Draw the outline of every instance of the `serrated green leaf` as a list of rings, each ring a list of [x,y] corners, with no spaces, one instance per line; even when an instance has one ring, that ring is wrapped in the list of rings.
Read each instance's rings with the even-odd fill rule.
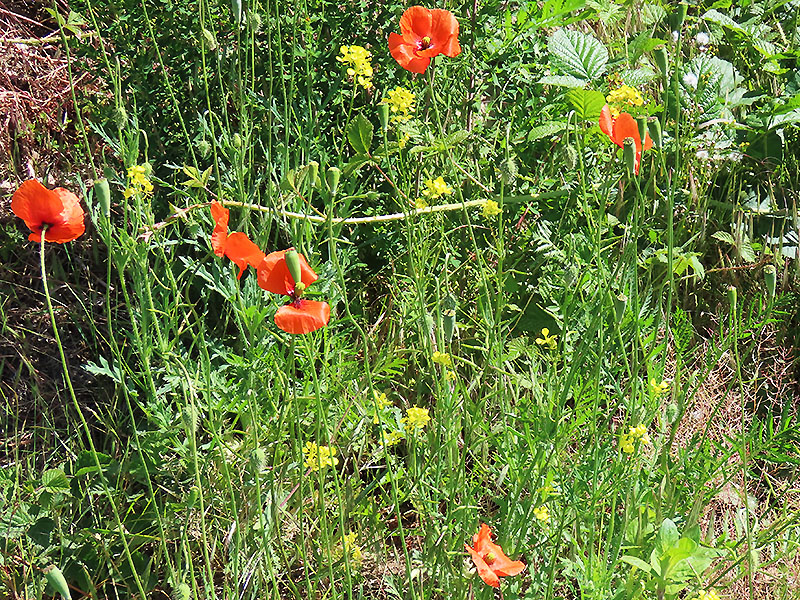
[[[69,480],[65,474],[61,469],[51,469],[42,473],[42,486],[47,490],[51,492],[68,492],[70,488]]]
[[[348,141],[355,152],[360,155],[364,155],[368,156],[373,135],[374,127],[362,114],[358,114],[356,118],[348,125],[347,132],[347,137]]]
[[[605,96],[601,92],[593,90],[573,89],[568,92],[566,96],[567,100],[574,108],[579,118],[586,120],[594,120],[598,118],[602,109],[606,102]]]
[[[560,29],[554,32],[548,40],[548,50],[552,64],[568,75],[588,82],[603,75],[606,70],[608,59],[608,51],[602,43],[592,36],[575,31]]]
[[[342,172],[343,177],[348,177],[357,170],[365,164],[373,161],[370,157],[362,155],[358,155],[350,159],[343,169]]]
[[[720,241],[727,243],[731,245],[735,245],[735,241],[733,237],[730,233],[723,231],[716,231],[711,237]]]

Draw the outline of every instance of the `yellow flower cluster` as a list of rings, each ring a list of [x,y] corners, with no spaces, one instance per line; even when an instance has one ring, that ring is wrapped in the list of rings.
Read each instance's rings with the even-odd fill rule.
[[[392,404],[392,403],[387,397],[385,393],[380,393],[374,392],[376,410],[376,414],[374,418],[374,423],[377,424],[380,422],[380,413],[386,408]]]
[[[309,441],[304,445],[302,451],[305,456],[304,465],[305,467],[315,471],[339,464],[339,459],[335,457],[337,450],[335,447],[321,446]]]
[[[430,422],[430,418],[428,409],[417,407],[408,408],[407,415],[402,421],[414,429],[422,429]]]
[[[482,216],[487,219],[496,216],[502,212],[502,210],[499,206],[497,202],[493,200],[487,200],[483,205],[482,212]]]
[[[436,199],[443,195],[453,195],[453,190],[444,180],[441,176],[435,179],[429,179],[425,181],[426,189],[421,193],[429,199]]]
[[[617,118],[626,104],[628,106],[640,107],[644,105],[644,99],[641,93],[633,87],[626,85],[613,90],[607,95],[606,99],[610,106],[610,110],[613,118]]]
[[[368,90],[372,88],[372,83],[373,69],[370,61],[371,57],[371,53],[362,46],[354,45],[340,47],[341,56],[336,57],[337,61],[350,65],[347,69],[347,73],[350,77],[354,77],[357,84]]]
[[[345,552],[349,554],[354,562],[359,563],[363,560],[363,554],[360,546],[356,544],[356,534],[352,532],[343,536],[342,540]]]
[[[137,194],[149,194],[153,192],[153,186],[148,177],[148,173],[149,169],[144,165],[135,165],[128,168],[127,173],[129,181],[128,187],[124,190],[123,195],[127,200]]]
[[[657,397],[663,395],[669,390],[670,386],[670,381],[662,381],[658,384],[655,379],[651,378],[649,382],[650,390],[653,396]]]
[[[638,441],[643,445],[650,445],[651,442],[645,425],[641,425],[634,427],[632,425],[627,433],[623,433],[620,439],[620,446],[623,451],[628,454],[632,454],[635,449],[634,443]]]
[[[721,600],[720,596],[717,593],[714,589],[709,590],[703,590],[699,591],[697,599],[700,600]]]
[[[395,89],[391,90],[387,93],[387,97],[382,99],[381,103],[389,106],[392,113],[391,122],[405,122],[412,118],[412,114],[415,110],[415,94],[409,90],[401,86],[397,86]]]
[[[438,364],[444,367],[452,367],[452,360],[451,356],[447,353],[440,352],[435,350],[432,355],[432,361],[436,364]]]
[[[542,506],[535,508],[533,512],[536,519],[543,524],[546,525],[549,523],[550,519],[549,509],[545,506]]]
[[[550,350],[557,350],[557,334],[550,335],[549,328],[543,328],[541,331],[541,337],[539,337],[535,340],[537,345],[544,346]]]
[[[397,444],[403,439],[403,433],[399,431],[390,431],[381,438],[381,442],[384,448],[388,448]]]

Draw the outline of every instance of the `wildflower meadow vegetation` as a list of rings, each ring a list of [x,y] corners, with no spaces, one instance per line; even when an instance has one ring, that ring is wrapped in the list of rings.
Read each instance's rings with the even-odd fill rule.
[[[28,10],[18,23],[42,25],[31,34],[0,33],[10,105],[0,176],[5,182],[0,219],[0,598],[223,599],[787,600],[800,598],[800,239],[800,0],[649,0],[442,1],[423,5],[361,0],[61,1]],[[46,110],[33,110],[39,74],[22,87],[26,60],[68,79],[57,130]]]

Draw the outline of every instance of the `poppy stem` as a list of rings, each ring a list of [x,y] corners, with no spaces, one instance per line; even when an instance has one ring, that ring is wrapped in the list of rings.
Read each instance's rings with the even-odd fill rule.
[[[77,399],[71,379],[58,329],[48,285],[45,264],[45,256],[46,232],[50,225],[45,224],[42,228],[40,244],[40,267],[46,303],[63,371],[64,378],[66,382],[70,397],[85,432],[94,462],[105,493],[108,499],[114,516],[115,524],[124,548],[124,553],[134,578],[138,593],[143,598],[147,597],[143,588],[136,566],[133,561],[124,528],[113,496],[109,488],[91,435],[91,431],[81,409]]]

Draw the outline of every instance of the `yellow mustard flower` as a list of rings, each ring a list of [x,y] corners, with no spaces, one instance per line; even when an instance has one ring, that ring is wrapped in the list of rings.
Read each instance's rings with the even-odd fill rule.
[[[482,212],[482,216],[487,219],[495,216],[501,213],[502,211],[497,202],[493,200],[487,200],[483,205]]]
[[[544,346],[550,350],[557,350],[557,334],[550,335],[550,332],[548,328],[543,328],[541,331],[541,337],[538,337],[535,341],[539,346]]]
[[[664,394],[669,390],[670,386],[670,382],[666,380],[661,381],[660,383],[656,382],[655,378],[651,378],[649,382],[650,391],[652,395],[656,397],[660,396]]]
[[[549,509],[545,506],[542,506],[535,508],[533,512],[536,519],[543,524],[546,525],[549,523],[550,519]]]
[[[362,46],[354,45],[349,46],[343,45],[340,49],[341,55],[336,57],[337,61],[350,65],[347,69],[347,74],[354,79],[357,85],[361,85],[365,89],[370,89],[373,85],[372,83],[373,69],[370,62],[371,57],[371,53]]]
[[[421,193],[429,199],[435,199],[440,197],[443,195],[453,195],[453,189],[446,183],[442,176],[435,179],[428,179],[425,181],[426,189]]]
[[[632,454],[635,450],[635,444],[637,441],[642,445],[650,445],[651,441],[645,425],[629,426],[629,431],[620,435],[620,447],[622,451],[628,454]]]
[[[338,465],[340,460],[336,457],[337,449],[334,447],[318,445],[310,441],[305,444],[302,451],[305,456],[304,466],[314,471]]]
[[[405,122],[412,118],[416,106],[414,106],[416,98],[415,94],[402,86],[398,86],[386,93],[387,97],[382,99],[381,103],[389,106],[392,113],[391,122]]]
[[[428,409],[417,407],[408,408],[407,415],[404,419],[403,417],[403,422],[413,429],[422,429],[430,422],[430,418]]]
[[[448,353],[444,353],[439,351],[434,351],[432,355],[432,361],[436,364],[438,364],[444,367],[452,367],[452,358]]]

